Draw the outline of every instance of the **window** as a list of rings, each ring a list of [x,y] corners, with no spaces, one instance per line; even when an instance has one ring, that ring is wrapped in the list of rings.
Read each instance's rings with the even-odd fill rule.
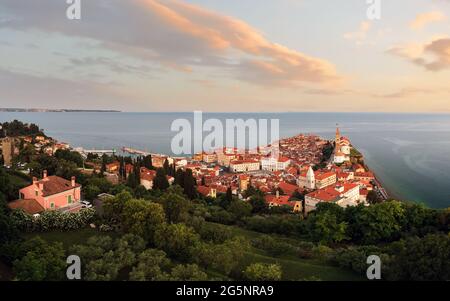
[[[50,208],[53,209],[54,209],[55,205],[52,201],[50,204]]]
[[[69,195],[67,196],[68,204],[70,204],[72,203],[72,195]]]
[[[36,189],[35,194],[37,197],[38,195],[38,191]]]

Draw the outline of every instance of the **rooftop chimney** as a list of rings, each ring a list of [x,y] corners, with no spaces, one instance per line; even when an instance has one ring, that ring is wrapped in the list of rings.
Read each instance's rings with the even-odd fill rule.
[[[72,176],[71,179],[71,186],[74,187],[75,187],[76,183],[76,181],[74,180],[76,180],[75,176]]]
[[[39,180],[35,177],[32,178],[33,184],[36,184],[38,181]]]
[[[38,187],[39,185],[39,190],[42,191],[43,191],[44,187],[44,183],[40,182],[39,181]]]
[[[43,173],[43,179],[46,179],[47,177],[47,170],[44,170]]]

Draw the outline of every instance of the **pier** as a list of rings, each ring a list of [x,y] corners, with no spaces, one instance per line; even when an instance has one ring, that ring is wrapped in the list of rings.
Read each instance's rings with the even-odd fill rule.
[[[107,150],[98,150],[92,149],[94,150],[85,150],[84,148],[80,147],[73,149],[78,152],[82,155],[82,156],[87,157],[88,154],[96,154],[101,156],[105,154],[108,155],[115,155],[116,151],[115,149]]]

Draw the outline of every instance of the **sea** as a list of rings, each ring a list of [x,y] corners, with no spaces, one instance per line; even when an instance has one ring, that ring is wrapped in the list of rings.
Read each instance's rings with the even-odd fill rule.
[[[279,119],[280,137],[288,137],[300,134],[315,134],[328,139],[334,138],[337,123],[343,135],[348,137],[356,148],[363,153],[367,164],[376,174],[383,185],[394,198],[421,203],[434,208],[450,208],[450,115],[444,114],[351,113],[203,113],[203,119],[215,118],[224,121],[228,119]],[[0,122],[16,120],[36,123],[50,136],[60,141],[70,143],[72,147],[82,147],[86,149],[115,149],[119,150],[123,147],[129,147],[153,153],[171,154],[171,142],[176,133],[171,130],[172,121],[179,119],[193,120],[193,113],[140,113],[118,112],[64,112],[46,113],[24,112],[0,112]]]

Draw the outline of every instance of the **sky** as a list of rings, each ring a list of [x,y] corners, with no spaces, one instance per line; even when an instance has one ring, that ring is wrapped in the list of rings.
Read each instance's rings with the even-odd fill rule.
[[[87,0],[81,0],[81,20],[71,20],[66,17],[67,0],[0,0],[0,107],[67,109],[109,109],[138,112],[164,111],[259,112],[405,112],[450,113],[450,0],[380,0],[380,19],[370,20],[367,15],[368,5],[366,0]]]

